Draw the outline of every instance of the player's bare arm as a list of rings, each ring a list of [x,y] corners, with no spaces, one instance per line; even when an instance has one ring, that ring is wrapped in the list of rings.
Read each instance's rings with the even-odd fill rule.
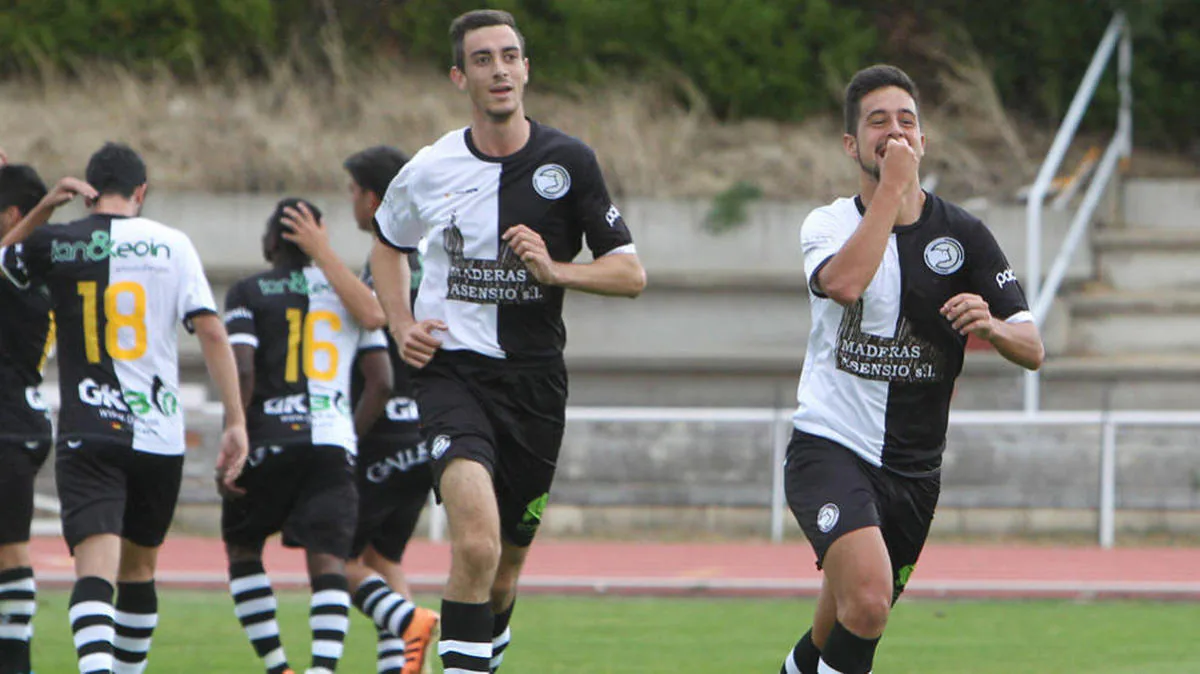
[[[544,241],[538,233],[522,224],[511,227],[503,233],[502,237],[520,258],[540,283],[609,296],[636,297],[644,290],[646,283],[645,272],[636,254],[614,254],[601,257],[589,263],[555,262],[550,256]]]
[[[363,389],[354,411],[354,423],[356,435],[360,438],[366,435],[383,413],[393,388],[393,373],[387,350],[379,349],[360,354],[358,366],[363,378]]]
[[[818,284],[822,291],[839,304],[848,305],[856,303],[873,278],[883,257],[892,229],[905,210],[906,201],[911,199],[917,183],[919,160],[917,152],[903,139],[890,138],[876,156],[881,172],[880,182],[869,202],[861,223],[839,251],[819,271]]]
[[[409,290],[411,282],[411,274],[405,254],[377,240],[371,252],[371,267],[380,302],[387,317],[388,329],[400,349],[402,360],[419,369],[427,364],[443,342],[432,334],[436,330],[446,330],[447,326],[440,320],[416,321],[411,311]]]
[[[963,335],[973,335],[990,343],[1009,361],[1031,370],[1037,370],[1044,361],[1044,347],[1037,325],[1031,321],[1015,323],[1009,323],[994,316],[987,302],[979,294],[963,293],[949,299],[941,309],[942,314],[951,323],[954,329]]]
[[[37,227],[45,224],[58,207],[72,200],[77,196],[82,196],[89,201],[95,199],[98,195],[95,189],[85,181],[71,177],[64,177],[59,180],[36,207],[27,213],[23,219],[0,240],[0,247],[6,247],[25,240]]]
[[[245,413],[242,394],[239,388],[238,370],[223,322],[214,314],[197,316],[193,320],[195,333],[201,344],[202,352],[210,377],[216,385],[224,410],[224,428],[217,463],[218,487],[232,493],[243,493],[235,483],[245,464],[248,448]]]
[[[323,222],[318,221],[310,209],[301,201],[296,208],[290,207],[284,209],[283,223],[291,229],[282,233],[284,239],[294,243],[320,268],[347,310],[364,329],[371,330],[382,328],[386,323],[384,312],[373,292],[344,263],[333,249],[329,241],[328,229]]]

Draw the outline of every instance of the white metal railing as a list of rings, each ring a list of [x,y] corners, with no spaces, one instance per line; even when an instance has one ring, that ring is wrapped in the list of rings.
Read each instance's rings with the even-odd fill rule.
[[[1129,157],[1132,149],[1132,89],[1130,83],[1132,60],[1132,40],[1130,26],[1123,12],[1116,12],[1100,43],[1029,192],[1027,204],[1027,265],[1025,288],[1037,325],[1043,325],[1073,255],[1089,225],[1105,191],[1116,172],[1119,159]],[[1073,219],[1065,239],[1044,282],[1041,278],[1042,250],[1042,214],[1045,198],[1114,51],[1118,52],[1118,87],[1120,98],[1117,127],[1108,147],[1092,176],[1089,187]],[[1024,411],[1033,414],[1040,406],[1040,379],[1038,371],[1027,371],[1024,380]]]
[[[1200,426],[1200,412],[1119,410],[1115,411],[1042,411],[1030,413],[1018,411],[972,411],[950,412],[949,426],[1091,426],[1100,428],[1101,433],[1099,482],[1097,500],[1099,545],[1108,549],[1114,545],[1117,495],[1117,474],[1118,432],[1121,427],[1146,426]],[[771,453],[770,537],[775,543],[783,540],[788,514],[784,484],[784,460],[792,429],[792,409],[742,408],[674,408],[568,407],[567,422],[646,423],[676,422],[764,424],[770,427]],[[434,540],[444,540],[446,523],[443,509],[439,505],[431,510],[430,537]],[[209,404],[187,411],[193,424],[200,415],[215,420],[222,418],[219,404]],[[49,497],[40,497],[38,508],[57,512],[57,502]]]

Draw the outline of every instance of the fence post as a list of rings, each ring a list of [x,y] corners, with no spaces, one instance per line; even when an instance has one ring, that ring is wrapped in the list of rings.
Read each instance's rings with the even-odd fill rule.
[[[1106,418],[1102,427],[1102,438],[1100,462],[1099,527],[1099,545],[1106,549],[1113,547],[1115,540],[1116,458],[1116,439],[1117,423],[1110,418]]]
[[[786,501],[784,477],[784,463],[792,427],[790,411],[779,411],[772,423],[773,442],[772,447],[772,482],[771,505],[771,540],[775,543],[781,543],[783,539],[786,507]]]

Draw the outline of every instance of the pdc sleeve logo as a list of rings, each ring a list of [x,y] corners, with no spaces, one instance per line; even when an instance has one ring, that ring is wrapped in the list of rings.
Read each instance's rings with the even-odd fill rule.
[[[950,275],[957,271],[963,266],[965,259],[965,254],[962,244],[952,237],[940,237],[930,242],[924,250],[924,260],[929,269],[940,275]]]

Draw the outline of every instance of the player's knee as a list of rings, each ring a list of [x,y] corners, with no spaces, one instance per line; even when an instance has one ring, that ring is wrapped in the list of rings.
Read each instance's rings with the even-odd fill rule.
[[[502,611],[510,605],[516,593],[517,583],[517,576],[514,574],[506,573],[502,567],[498,572],[492,587],[490,600],[494,612]]]
[[[838,621],[851,632],[863,638],[873,638],[882,634],[890,613],[891,605],[891,593],[862,589],[851,594],[845,598],[839,598],[838,607]]]
[[[474,573],[485,573],[494,574],[499,564],[500,552],[501,547],[499,541],[487,536],[468,536],[456,542],[453,554],[460,562],[470,567]]]

